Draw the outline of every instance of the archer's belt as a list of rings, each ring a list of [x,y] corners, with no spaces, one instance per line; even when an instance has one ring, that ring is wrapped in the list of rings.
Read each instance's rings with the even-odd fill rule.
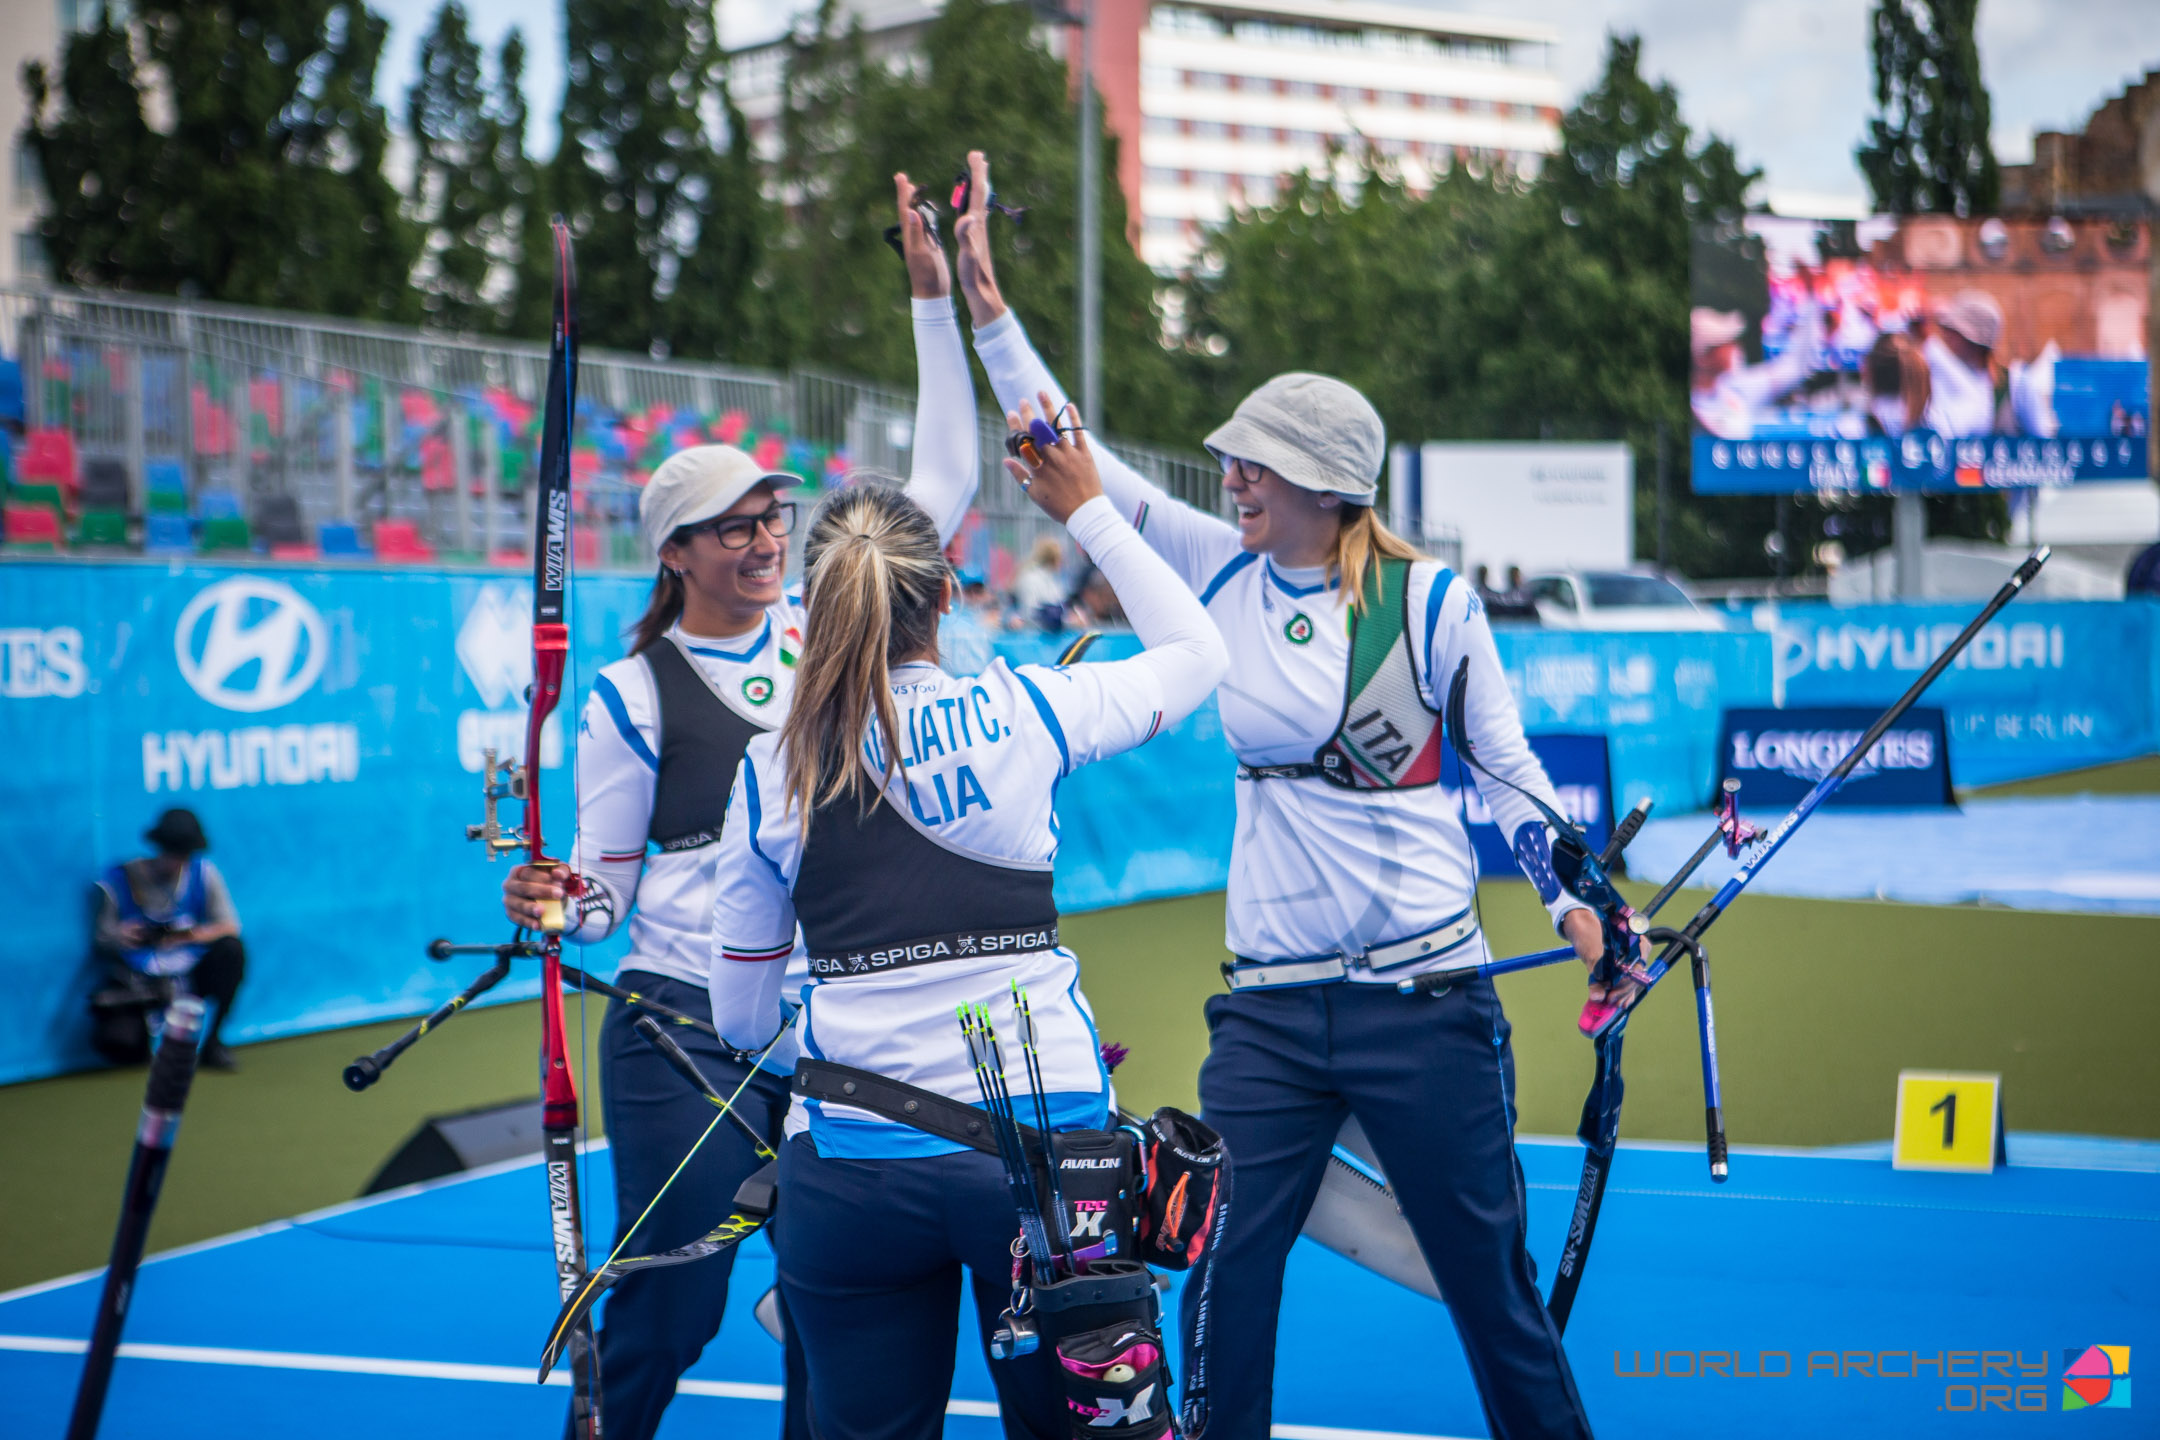
[[[947,960],[1003,954],[1021,954],[1057,948],[1059,942],[1056,918],[1038,924],[1000,929],[965,930],[878,945],[864,950],[808,955],[808,968],[813,976],[829,980],[884,973]]]
[[[1344,981],[1354,967],[1378,974],[1405,965],[1438,957],[1468,944],[1480,931],[1473,908],[1466,909],[1424,932],[1369,948],[1355,958],[1339,952],[1291,959],[1257,959],[1241,956],[1221,968],[1232,991],[1291,988]]]

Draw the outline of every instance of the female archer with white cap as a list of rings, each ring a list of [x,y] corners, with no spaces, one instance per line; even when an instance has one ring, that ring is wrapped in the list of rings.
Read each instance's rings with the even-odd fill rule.
[[[797,476],[765,469],[736,447],[705,444],[673,454],[655,470],[640,499],[641,528],[660,565],[648,607],[630,635],[631,656],[600,671],[582,716],[577,761],[579,824],[570,866],[575,884],[522,865],[505,881],[505,910],[516,924],[537,928],[545,901],[567,905],[571,943],[598,944],[627,919],[631,943],[617,985],[708,1025],[714,865],[731,787],[748,741],[780,726],[787,712],[806,620],[800,595],[786,592],[787,538],[795,524]],[[912,202],[915,186],[896,175],[901,238],[911,289],[919,390],[909,494],[934,520],[941,544],[958,529],[978,482],[977,427],[973,388],[951,303],[946,258]],[[721,1327],[734,1250],[700,1264],[639,1271],[612,1289],[599,1336],[601,1392],[609,1440],[652,1436],[681,1376]],[[614,1003],[600,1029],[601,1090],[614,1172],[618,1226],[640,1217],[712,1120],[712,1109],[633,1030],[637,1009]],[[721,1125],[644,1224],[637,1241],[649,1254],[701,1236],[761,1161],[745,1137]],[[777,1141],[788,1104],[789,1045],[778,1046],[754,1075],[744,1055],[690,1026],[667,1027],[724,1095],[749,1078],[736,1104],[755,1130]],[[790,1344],[785,1436],[807,1437],[799,1356]],[[958,226],[962,235],[985,222],[979,205]],[[768,1038],[784,1023],[777,1005],[762,1024]]]
[[[1453,1316],[1495,1437],[1582,1437],[1590,1432],[1561,1342],[1539,1298],[1525,1241],[1524,1187],[1515,1154],[1511,1032],[1489,980],[1461,981],[1436,996],[1398,994],[1396,981],[1483,957],[1471,844],[1439,779],[1441,712],[1457,667],[1467,665],[1466,730],[1483,765],[1556,809],[1559,801],[1527,743],[1475,589],[1392,534],[1372,513],[1386,443],[1381,418],[1353,387],[1321,375],[1286,373],[1260,386],[1208,440],[1238,514],[1234,524],[1179,503],[1097,445],[1102,490],[1199,597],[1225,638],[1231,665],[1217,692],[1224,733],[1239,762],[1227,908],[1228,992],[1207,1002],[1212,1047],[1199,1079],[1204,1121],[1220,1131],[1230,1151],[1235,1190],[1209,1287],[1186,1285],[1187,1325],[1207,1325],[1208,1373],[1187,1378],[1207,1391],[1209,1440],[1266,1440],[1284,1263],[1313,1202],[1341,1123],[1354,1114],[1372,1142]],[[981,236],[970,236],[961,273],[978,355],[1003,406],[1062,393],[1000,297]],[[1603,949],[1599,923],[1552,877],[1547,826],[1524,793],[1480,780],[1486,801],[1535,878],[1557,927],[1589,964]],[[979,153],[974,190],[990,188]]]

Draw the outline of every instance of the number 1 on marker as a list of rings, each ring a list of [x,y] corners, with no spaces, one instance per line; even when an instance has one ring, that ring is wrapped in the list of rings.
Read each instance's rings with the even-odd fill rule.
[[[1942,1148],[1946,1151],[1954,1150],[1955,1124],[1957,1093],[1954,1089],[1945,1094],[1941,1100],[1929,1108],[1928,1114],[1943,1113],[1943,1129]]]

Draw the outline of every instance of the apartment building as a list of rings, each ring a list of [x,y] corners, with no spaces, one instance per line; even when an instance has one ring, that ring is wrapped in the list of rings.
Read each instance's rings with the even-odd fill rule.
[[[1532,174],[1557,147],[1563,96],[1554,58],[1560,32],[1543,24],[1450,14],[1407,4],[1315,0],[1092,0],[1095,75],[1109,129],[1119,137],[1120,178],[1139,251],[1150,265],[1168,274],[1193,263],[1206,229],[1241,207],[1272,204],[1284,176],[1325,164],[1328,149],[1366,143],[1393,160],[1415,190],[1457,165]],[[733,51],[730,81],[761,154],[776,154],[786,48],[782,39]],[[939,7],[931,0],[855,0],[872,55],[902,65]],[[1047,28],[1045,35],[1060,53],[1075,54],[1075,31]]]

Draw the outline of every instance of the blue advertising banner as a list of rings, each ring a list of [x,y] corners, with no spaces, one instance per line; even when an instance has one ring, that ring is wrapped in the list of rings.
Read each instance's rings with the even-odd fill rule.
[[[243,920],[251,967],[228,1036],[244,1041],[427,1011],[470,977],[423,958],[431,937],[485,940],[503,935],[497,867],[463,836],[477,818],[482,751],[520,752],[529,665],[530,582],[505,573],[9,559],[0,572],[0,857],[16,895],[0,975],[12,1002],[0,1012],[0,1084],[94,1064],[87,1042],[89,887],[103,866],[142,852],[141,833],[167,805],[199,812]],[[1763,633],[1614,635],[1502,629],[1495,638],[1528,731],[1604,738],[1612,780],[1589,779],[1601,766],[1554,749],[1550,758],[1571,810],[1609,826],[1612,806],[1650,794],[1667,813],[1699,807],[1715,780],[1722,709],[1770,700],[1771,638]],[[1232,768],[1212,703],[1139,750],[1078,772],[1060,790],[1059,904],[1069,912],[1224,886],[1235,813]],[[588,576],[573,584],[570,692],[546,732],[543,797],[563,828],[572,818],[576,719],[597,668],[618,657],[648,590],[642,577]],[[1001,635],[995,649],[1016,663],[1054,658],[1058,637]],[[576,957],[604,975],[620,961],[618,941]],[[1089,661],[1133,653],[1134,637],[1109,635]],[[533,994],[535,978],[521,973],[497,993],[504,1000]]]
[[[1613,792],[1607,737],[1601,734],[1531,734],[1527,739],[1554,786],[1562,812],[1583,827],[1593,848],[1601,849],[1610,837],[1613,825]],[[1510,840],[1495,822],[1485,797],[1476,784],[1463,787],[1463,768],[1452,746],[1444,749],[1441,784],[1448,790],[1451,803],[1463,805],[1481,877],[1523,879]]]
[[[1982,786],[2126,759],[2160,750],[2160,605],[2148,600],[2086,602],[2021,599],[1999,616],[1930,688],[1927,699],[1945,710],[1948,748],[1958,784]],[[1776,622],[1776,673],[1782,700],[1787,706],[1886,705],[1910,685],[1972,617],[1971,604],[1835,606],[1812,604],[1782,606]]]
[[[1798,707],[1783,709],[1740,708],[1727,710],[1721,742],[1721,780],[1738,780],[1743,784],[1742,801],[1753,808],[1788,809],[1828,774],[1860,740],[1882,711],[1866,707]],[[1915,705],[1882,736],[1825,805],[1850,808],[1909,808],[1954,806],[1944,712],[1937,707]]]
[[[1717,780],[1722,712],[1729,706],[1771,704],[1774,698],[1770,636],[1759,632],[1657,633],[1583,632],[1504,626],[1495,628],[1496,644],[1527,733],[1602,733],[1608,739],[1614,803],[1623,811],[1647,795],[1661,814],[1685,813],[1705,807]]]

